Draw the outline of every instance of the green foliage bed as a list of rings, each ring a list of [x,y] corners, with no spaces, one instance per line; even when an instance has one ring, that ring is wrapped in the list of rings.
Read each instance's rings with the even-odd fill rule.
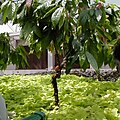
[[[78,77],[73,75],[62,75],[61,79],[58,80],[59,93],[60,103],[60,108],[58,109],[50,110],[54,105],[53,89],[51,83],[51,76],[49,75],[33,75],[25,76],[15,75],[12,75],[8,76],[1,76],[0,79],[0,92],[4,97],[6,101],[8,111],[14,111],[16,114],[13,119],[14,120],[19,120],[31,114],[32,112],[37,111],[44,111],[48,120],[120,120],[120,80],[119,80],[115,82],[105,82],[107,81],[100,82],[91,78]]]

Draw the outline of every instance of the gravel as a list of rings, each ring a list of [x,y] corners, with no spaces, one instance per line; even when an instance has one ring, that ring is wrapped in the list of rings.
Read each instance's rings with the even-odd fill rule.
[[[99,80],[106,81],[114,81],[118,80],[119,76],[119,72],[118,74],[117,70],[105,69],[100,70],[100,74],[99,75],[95,73],[97,72],[93,71],[95,70],[89,69],[85,71],[83,70],[72,70],[70,74],[74,74],[78,76],[91,77],[95,79],[98,79],[99,77]]]

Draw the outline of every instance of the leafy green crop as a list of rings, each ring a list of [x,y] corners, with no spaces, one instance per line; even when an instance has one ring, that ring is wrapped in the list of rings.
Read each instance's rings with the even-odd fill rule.
[[[12,112],[13,110],[16,114],[13,119],[14,120],[19,120],[29,115],[35,111],[44,111],[48,120],[120,120],[120,80],[119,80],[115,82],[105,82],[107,81],[100,82],[91,78],[78,77],[73,75],[62,75],[62,77],[58,80],[58,84],[60,103],[60,107],[58,110],[54,107],[54,103],[53,90],[51,83],[51,75],[32,75],[26,76],[15,75],[11,75],[7,76],[1,76],[0,79],[0,91],[5,99],[7,104],[7,110]],[[53,107],[54,109],[52,110]]]

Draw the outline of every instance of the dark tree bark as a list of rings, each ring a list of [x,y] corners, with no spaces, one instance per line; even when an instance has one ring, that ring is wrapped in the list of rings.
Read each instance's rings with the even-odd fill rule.
[[[62,63],[60,63],[60,58],[58,53],[57,50],[55,49],[56,52],[56,57],[57,57],[57,66],[54,69],[57,72],[52,76],[52,85],[53,85],[53,89],[54,89],[54,95],[53,96],[55,97],[55,106],[59,106],[58,86],[57,86],[57,78],[60,78],[61,77],[61,71],[63,67],[65,66],[66,60],[65,58],[63,59]],[[55,47],[56,48],[56,47]]]
[[[57,66],[54,69],[57,72],[52,76],[52,85],[53,85],[53,89],[54,89],[54,95],[53,96],[55,97],[55,106],[59,106],[58,87],[57,87],[57,78],[60,78],[61,75],[61,69],[63,68],[60,66],[60,59],[59,59],[59,55],[56,49],[55,49],[56,52],[56,57],[57,57]],[[56,48],[56,47],[55,47]]]
[[[60,78],[60,73],[56,73],[56,74],[52,76],[52,83],[54,90],[55,103],[55,106],[59,106],[59,102],[58,91],[57,82],[57,78]]]
[[[120,39],[118,39],[117,43],[114,47],[113,54],[117,67],[117,71],[120,75]]]

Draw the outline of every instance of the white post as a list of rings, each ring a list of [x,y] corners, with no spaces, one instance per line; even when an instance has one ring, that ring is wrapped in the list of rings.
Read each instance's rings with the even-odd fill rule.
[[[52,53],[48,50],[48,70],[49,72],[52,68],[53,70],[54,64],[54,54]]]

